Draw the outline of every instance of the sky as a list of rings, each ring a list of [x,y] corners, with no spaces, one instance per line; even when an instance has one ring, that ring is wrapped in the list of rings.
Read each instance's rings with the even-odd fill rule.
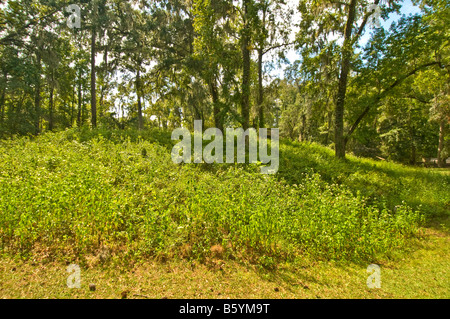
[[[420,8],[412,4],[411,0],[404,0],[401,10],[401,14],[394,13],[390,14],[389,19],[385,21],[382,18],[380,22],[385,29],[389,29],[392,23],[397,21],[400,19],[401,15],[406,15],[420,13]],[[370,37],[370,32],[366,32],[364,36],[361,40],[361,43],[364,43],[368,41]]]

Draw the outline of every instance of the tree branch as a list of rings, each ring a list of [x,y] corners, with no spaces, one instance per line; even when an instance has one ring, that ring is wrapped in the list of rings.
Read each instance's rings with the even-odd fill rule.
[[[56,13],[62,10],[65,7],[61,7],[61,8],[56,9],[48,14],[40,18],[37,18],[33,19],[23,26],[18,30],[7,35],[0,39],[0,44],[4,44],[8,42],[9,41],[13,41],[14,37],[19,35],[21,31],[22,32],[29,28],[29,27],[39,23],[51,17]]]
[[[431,66],[441,64],[437,61],[427,63],[418,67],[414,69],[404,76],[398,79],[387,88],[380,93],[376,96],[372,105],[375,105],[383,98],[393,89],[400,84],[405,80],[419,71],[426,68]],[[345,137],[345,144],[363,119],[368,113],[370,111],[371,105],[368,105],[353,124]]]
[[[372,12],[367,12],[364,17],[362,22],[353,40],[353,43],[356,43],[364,30],[365,27],[367,23],[368,19],[375,11],[375,10],[370,11]],[[374,4],[377,5],[379,4],[380,0],[375,0]]]
[[[404,97],[408,98],[413,99],[425,104],[428,104],[432,102],[430,100],[426,100],[417,96],[410,94],[409,94]]]
[[[274,49],[281,48],[279,47],[284,47],[295,44],[295,42],[288,42],[290,43],[286,43],[275,45],[266,49],[267,50],[263,50],[263,55],[264,55],[270,51]]]

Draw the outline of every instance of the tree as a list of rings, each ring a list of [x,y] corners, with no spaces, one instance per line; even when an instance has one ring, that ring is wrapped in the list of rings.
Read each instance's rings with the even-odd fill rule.
[[[152,34],[152,24],[145,21],[149,21],[149,17],[145,12],[137,10],[133,10],[131,6],[128,4],[121,7],[127,13],[121,16],[122,19],[128,19],[128,21],[121,21],[121,25],[127,25],[129,29],[127,30],[122,30],[125,36],[120,48],[121,54],[119,58],[125,70],[123,70],[135,73],[134,83],[137,100],[137,106],[138,128],[141,131],[144,127],[142,106],[143,92],[143,85],[142,76],[146,71],[145,66],[149,66],[150,58],[152,55],[152,51],[151,42],[149,38]]]
[[[285,49],[290,45],[289,36],[291,32],[291,18],[294,13],[283,1],[262,0],[257,2],[255,6],[258,13],[256,20],[256,36],[255,34],[256,49],[258,57],[257,61],[258,67],[258,85],[257,102],[256,100],[259,126],[261,128],[265,127],[264,104],[264,87],[263,80],[264,74],[263,70],[264,56],[273,50],[278,49],[279,56],[284,56]]]
[[[355,48],[363,33],[369,20],[377,10],[373,5],[378,6],[381,1],[375,0],[372,4],[365,0],[350,0],[346,2],[340,1],[323,1],[301,0],[299,6],[299,10],[301,13],[300,31],[297,36],[297,44],[301,51],[304,57],[317,54],[321,51],[326,50],[331,46],[339,45],[340,49],[338,88],[336,98],[334,114],[335,118],[335,155],[339,158],[345,158],[346,139],[344,135],[344,115],[348,82],[348,78],[355,58]],[[399,8],[396,1],[388,1],[388,6],[382,5],[381,10],[384,17],[389,13]],[[334,35],[343,35],[343,40],[342,45]]]
[[[448,77],[449,61],[449,54],[448,31],[439,22],[433,23],[434,20],[441,21],[436,15],[446,11],[433,10],[422,16],[405,17],[391,27],[389,32],[378,30],[366,47],[364,57],[365,65],[360,68],[358,76],[353,80],[355,92],[367,92],[364,97],[357,97],[352,103],[362,108],[357,107],[359,114],[355,112],[355,117],[347,135],[347,139],[367,116],[371,112],[376,112],[376,107],[381,104],[387,99],[397,98],[411,98],[424,104],[430,104],[432,99],[446,90],[445,86],[446,80],[442,81],[438,78]],[[418,88],[415,92],[411,92],[409,83],[432,71],[435,76],[427,81],[416,81],[414,87]],[[446,118],[443,111],[440,118]],[[429,83],[433,83],[435,88],[430,87]],[[441,131],[445,132],[445,127]],[[411,157],[411,162],[415,161]]]

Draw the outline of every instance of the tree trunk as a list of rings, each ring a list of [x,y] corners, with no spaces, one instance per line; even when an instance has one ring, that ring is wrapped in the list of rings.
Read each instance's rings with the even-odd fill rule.
[[[100,116],[100,118],[105,110],[104,103],[105,95],[105,93],[108,87],[107,80],[108,82],[108,43],[106,43],[105,46],[103,54],[103,61],[105,66],[103,72],[103,78],[100,95],[100,106],[99,110]]]
[[[96,70],[95,66],[96,52],[96,31],[95,26],[92,26],[91,45],[91,124],[93,128],[97,128],[97,115],[96,94]]]
[[[411,148],[410,161],[410,165],[415,165],[416,163],[416,154],[415,135],[415,129],[413,125],[412,124],[412,120],[411,116],[412,110],[409,110],[409,114],[408,121],[409,132]]]
[[[445,129],[446,123],[445,119],[441,119],[440,123],[439,140],[438,151],[437,156],[438,162],[438,166],[442,168],[443,167],[445,167],[445,163],[446,164],[442,155],[444,148]]]
[[[81,73],[81,69],[79,73],[78,84],[78,107],[77,122],[77,126],[80,127],[81,127],[82,123],[82,90]]]
[[[328,145],[329,143],[330,137],[332,133],[332,113],[330,110],[328,113],[328,128],[326,136],[325,145]]]
[[[73,87],[72,97],[71,106],[71,116],[70,127],[73,127],[74,116],[75,102],[75,98],[76,84],[74,80]]]
[[[5,107],[5,101],[7,82],[7,73],[4,74],[5,81],[4,88],[3,86],[2,93],[0,99],[0,121],[1,125],[4,121]]]
[[[414,139],[412,137],[411,144],[411,150],[410,165],[415,165],[416,163],[416,147]]]
[[[348,79],[348,75],[350,71],[350,62],[352,54],[352,30],[356,12],[356,0],[351,0],[349,7],[347,24],[346,25],[344,42],[342,50],[342,57],[340,74],[338,88],[337,99],[335,113],[335,155],[339,158],[345,158],[345,151],[346,145],[344,135],[344,109]]]
[[[197,120],[202,120],[203,123],[203,118],[201,113],[199,109],[199,107],[195,101],[192,105],[194,110],[194,121]]]
[[[2,93],[0,100],[0,123],[3,123],[4,119],[5,107],[4,108],[5,100],[5,96],[6,88],[3,88]]]
[[[250,33],[249,12],[249,0],[243,0],[244,18],[245,20],[242,35],[242,47],[243,69],[241,105],[242,125],[244,130],[247,130],[249,127],[250,105],[250,73],[251,69],[250,44]]]
[[[140,70],[138,69],[136,77],[136,90],[138,106],[138,130],[143,130],[143,117],[142,113],[141,96],[141,85]]]
[[[306,141],[306,115],[304,114],[302,114],[301,119],[301,125],[300,129],[299,142],[302,142]]]
[[[221,114],[221,110],[219,104],[219,95],[218,90],[215,79],[213,78],[212,78],[209,83],[210,90],[213,102],[213,107],[214,117],[215,127],[223,131],[223,123]]]
[[[50,90],[49,99],[49,131],[52,131],[53,129],[54,121],[53,116],[54,98],[53,100],[54,94],[54,85],[53,80],[54,82],[53,75],[53,69],[51,72],[50,86],[49,89]]]
[[[35,94],[34,104],[35,106],[35,135],[38,135],[40,132],[40,106],[41,82],[40,78],[41,72],[41,54],[38,47],[38,51],[36,54],[37,62],[36,60],[37,68],[37,75],[35,81],[36,81]]]
[[[265,124],[264,115],[264,110],[263,106],[264,100],[263,77],[263,52],[262,48],[259,48],[258,51],[258,102],[257,100],[259,115],[259,128],[264,128]]]

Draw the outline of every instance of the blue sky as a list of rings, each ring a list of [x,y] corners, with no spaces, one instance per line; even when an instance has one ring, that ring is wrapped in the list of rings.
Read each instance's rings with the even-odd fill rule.
[[[401,12],[401,14],[394,13],[390,14],[389,19],[385,21],[382,18],[380,22],[385,29],[389,29],[392,23],[399,20],[401,16],[402,15],[406,15],[419,13],[420,12],[420,8],[412,4],[411,0],[405,0],[402,5]],[[362,43],[367,41],[370,37],[370,32],[366,32],[363,38],[361,39]]]
[[[401,10],[401,14],[403,14],[407,15],[412,14],[419,13],[420,11],[419,7],[413,5],[411,1],[412,0],[405,0],[403,3]],[[391,14],[390,18],[389,20],[385,22],[389,26],[394,21],[398,20],[400,16],[397,14]]]

